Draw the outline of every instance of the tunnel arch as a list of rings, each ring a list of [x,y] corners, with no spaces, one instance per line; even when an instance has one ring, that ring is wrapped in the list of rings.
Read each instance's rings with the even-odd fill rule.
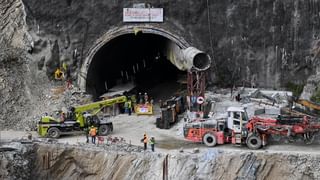
[[[84,63],[83,63],[79,74],[78,75],[78,83],[81,90],[86,91],[86,84],[87,72],[95,54],[106,44],[113,39],[114,39],[122,35],[135,33],[133,32],[138,31],[139,31],[143,33],[154,34],[162,36],[172,41],[178,45],[181,49],[183,49],[190,46],[181,36],[176,35],[172,33],[168,30],[161,28],[148,25],[149,26],[143,25],[145,26],[125,26],[120,28],[116,28],[112,29],[107,32],[94,43],[94,44],[89,50],[88,54],[85,59]]]
[[[95,41],[94,45],[90,48],[78,75],[78,84],[81,90],[85,91],[91,94],[89,89],[99,90],[99,93],[93,93],[96,94],[101,94],[101,90],[105,87],[105,90],[109,89],[109,82],[113,75],[109,74],[109,75],[104,74],[100,67],[104,66],[112,70],[109,66],[119,68],[119,67],[110,65],[108,62],[114,61],[117,66],[118,60],[121,60],[123,65],[128,63],[122,59],[126,59],[130,56],[126,55],[120,57],[113,52],[120,52],[127,53],[127,49],[124,49],[125,44],[129,43],[139,37],[144,37],[149,44],[142,42],[142,46],[150,50],[154,52],[152,55],[147,53],[147,57],[155,57],[154,48],[155,49],[160,48],[161,59],[167,59],[166,63],[171,64],[162,69],[168,69],[169,73],[178,73],[171,70],[173,66],[176,69],[182,71],[188,71],[193,68],[197,70],[199,68],[203,70],[208,68],[210,65],[210,57],[205,53],[195,48],[191,47],[187,41],[185,41],[183,37],[172,33],[168,30],[151,25],[133,25],[129,26],[124,26],[120,28],[115,28],[108,31],[101,37]],[[151,48],[149,49],[150,42],[157,42],[151,45],[154,49]],[[132,43],[129,47],[133,47],[136,45]],[[94,72],[99,71],[100,75]],[[123,40],[125,36],[128,39]],[[105,81],[107,77],[109,81]],[[118,49],[114,48],[118,46]],[[120,74],[117,71],[116,74]],[[162,79],[162,77],[157,79]],[[119,51],[112,50],[114,49]]]

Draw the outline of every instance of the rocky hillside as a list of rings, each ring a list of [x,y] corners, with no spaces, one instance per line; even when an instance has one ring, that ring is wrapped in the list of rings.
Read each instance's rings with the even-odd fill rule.
[[[27,117],[30,117],[30,113],[33,106],[30,99],[30,82],[30,70],[27,64],[26,51],[30,50],[30,37],[27,33],[24,6],[20,0],[5,0],[1,2],[0,9],[0,86],[0,107],[2,111],[0,117],[1,129],[9,127],[14,127],[23,129],[26,125],[18,123]]]
[[[27,33],[26,16],[25,12],[24,5],[21,0],[2,0],[0,4],[0,35],[1,49],[16,48],[18,48],[26,50],[31,50],[32,44],[31,36]]]
[[[233,1],[180,1],[162,0],[160,1],[150,1],[148,5],[158,8],[163,8],[165,13],[163,23],[154,23],[154,27],[158,26],[182,37],[192,45],[210,54],[213,59],[212,68],[209,75],[210,81],[223,86],[229,86],[233,83],[240,85],[255,86],[274,88],[286,87],[286,83],[305,84],[308,76],[315,73],[315,58],[316,54],[312,51],[319,38],[320,19],[319,14],[320,2],[313,0],[255,0]],[[96,41],[111,29],[118,27],[124,27],[132,24],[123,22],[122,18],[123,8],[129,8],[137,5],[139,1],[98,1],[94,2],[82,0],[78,1],[54,1],[44,0],[40,2],[36,0],[22,0],[25,5],[27,22],[35,42],[39,39],[56,44],[57,50],[55,63],[65,61],[75,66],[74,70],[79,69],[89,50],[95,45]],[[41,47],[37,53],[45,51],[46,47]],[[76,49],[78,57],[74,57]],[[46,56],[45,61],[50,61]]]
[[[143,152],[139,147],[124,145],[115,147],[112,145],[100,147],[85,146],[79,147],[55,144],[36,144],[34,145],[20,146],[14,151],[5,151],[0,154],[0,178],[19,179],[19,178],[56,179],[144,179],[160,180],[164,178],[173,179],[254,179],[290,179],[294,180],[299,179],[317,179],[320,175],[319,154],[279,153],[270,153],[262,151],[231,152],[212,148],[201,150],[200,153],[174,152],[167,154],[161,153]],[[13,168],[22,167],[18,173]]]
[[[37,63],[37,57],[29,55],[35,50],[34,46],[34,42],[27,29],[25,7],[21,0],[3,0],[0,4],[0,89],[0,107],[1,111],[0,116],[0,130],[7,129],[29,130],[35,128],[35,124],[36,122],[44,112],[50,112],[58,106],[61,108],[62,98],[63,94],[53,96],[52,88],[57,87],[61,87],[61,83],[56,84],[49,81],[46,71],[42,70],[44,66],[44,62]]]
[[[176,1],[164,0],[149,3],[154,7],[162,7],[165,11],[165,22],[156,25],[182,37],[192,45],[209,53],[213,58],[213,66],[208,75],[211,82],[221,86],[228,86],[232,84],[274,88],[285,88],[288,82],[303,85],[307,83],[302,97],[309,99],[319,88],[318,70],[319,64],[319,12],[320,2],[313,0],[283,0],[221,1],[217,2],[207,1]],[[56,86],[50,81],[53,77],[53,73],[64,61],[68,64],[72,72],[72,79],[76,82],[79,70],[90,48],[94,46],[96,41],[110,29],[118,26],[122,27],[128,25],[121,20],[123,7],[133,7],[136,1],[99,1],[94,1],[10,0],[2,0],[0,4],[0,105],[2,111],[0,115],[0,129],[24,129],[34,122],[46,111],[50,112],[59,102],[51,102],[53,98],[51,91]],[[308,82],[307,78],[313,75]]]

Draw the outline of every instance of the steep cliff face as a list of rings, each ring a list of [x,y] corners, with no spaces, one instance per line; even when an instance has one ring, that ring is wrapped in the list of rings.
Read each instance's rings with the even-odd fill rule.
[[[31,37],[27,32],[27,28],[25,18],[25,13],[24,6],[21,0],[3,0],[0,5],[0,40],[2,49],[7,47],[7,48],[11,47],[16,48],[21,48],[27,50],[31,49]]]
[[[208,74],[210,82],[221,86],[242,85],[260,87],[280,88],[285,87],[288,82],[296,84],[305,84],[310,75],[314,74],[305,89],[303,97],[310,98],[318,88],[317,72],[319,57],[319,37],[320,21],[319,17],[320,5],[318,0],[286,0],[198,1],[180,1],[161,0],[149,2],[150,6],[164,8],[164,23],[153,23],[152,26],[162,28],[185,39],[189,44],[209,53],[213,59],[212,67]],[[74,83],[81,74],[79,73],[84,60],[87,56],[90,48],[94,46],[96,41],[112,28],[133,25],[122,21],[122,12],[124,7],[130,7],[142,1],[81,1],[23,0],[3,0],[0,5],[0,55],[1,66],[0,82],[1,108],[5,110],[0,114],[0,121],[5,123],[9,119],[14,119],[0,128],[9,127],[25,119],[31,120],[40,112],[32,112],[40,106],[43,110],[50,106],[43,106],[50,84],[49,80],[53,78],[53,73],[64,61],[71,70]],[[22,122],[16,128],[26,127]]]
[[[46,104],[46,97],[49,93],[50,84],[41,64],[41,56],[39,59],[39,63],[37,63],[38,57],[34,56],[30,57],[28,53],[34,51],[34,41],[28,31],[28,27],[26,23],[26,16],[25,7],[21,0],[3,0],[0,4],[0,85],[0,107],[1,111],[0,116],[0,130],[7,129],[29,129],[35,126],[35,121],[39,118],[40,114],[39,109],[43,112],[49,107]]]
[[[31,46],[30,41],[30,37],[27,32],[24,7],[20,0],[5,0],[0,3],[0,81],[0,104],[1,112],[0,117],[1,129],[8,127],[17,127],[23,129],[25,125],[21,125],[22,117],[26,117],[30,114],[31,106],[29,96],[30,91],[28,85],[30,82],[26,77],[28,73],[27,61],[25,57],[26,51],[30,50]]]
[[[278,0],[210,1],[173,1],[166,0],[150,2],[151,6],[164,8],[164,22],[154,24],[182,37],[192,45],[209,53],[213,58],[214,63],[210,73],[211,81],[222,85],[243,84],[250,86],[278,88],[285,87],[288,82],[300,84],[306,83],[307,77],[315,71],[314,65],[315,55],[311,50],[318,39],[318,31],[320,27],[319,14],[320,2],[313,0],[288,0],[282,1]],[[75,70],[80,67],[90,47],[94,46],[94,42],[110,29],[115,27],[129,25],[122,21],[122,8],[131,7],[140,1],[112,1],[108,2],[78,1],[51,1],[47,0],[39,2],[35,0],[22,1],[26,5],[28,25],[41,41],[57,41],[59,49],[59,58],[57,64],[63,60],[71,64],[76,65]]]
[[[235,152],[219,150],[214,148],[201,150],[200,154],[178,153],[173,152],[168,154],[137,151],[137,147],[132,147],[128,152],[110,150],[111,147],[100,148],[91,146],[79,147],[64,145],[37,144],[29,147],[28,151],[9,151],[3,152],[0,156],[0,177],[5,178],[25,178],[32,177],[38,179],[156,179],[154,180],[166,178],[171,179],[278,179],[281,177],[283,179],[318,179],[320,167],[319,164],[320,157],[317,153],[312,155],[293,153],[287,154],[281,153],[255,152]],[[23,163],[23,169],[19,169],[19,173],[14,173],[17,171],[9,171],[14,167],[22,167]],[[121,146],[123,147],[128,148],[128,146]]]

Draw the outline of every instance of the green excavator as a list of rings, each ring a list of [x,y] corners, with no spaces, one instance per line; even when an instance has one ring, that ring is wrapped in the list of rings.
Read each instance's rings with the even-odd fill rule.
[[[98,128],[98,133],[103,136],[107,135],[113,131],[113,126],[112,122],[110,122],[108,117],[102,117],[102,118],[97,115],[103,108],[111,106],[115,104],[120,104],[126,102],[127,100],[126,96],[115,97],[110,99],[99,101],[79,106],[71,107],[65,118],[56,118],[47,115],[42,117],[38,123],[37,129],[39,136],[43,137],[58,138],[62,135],[67,134],[76,134],[83,133],[83,131],[91,126],[94,126]]]

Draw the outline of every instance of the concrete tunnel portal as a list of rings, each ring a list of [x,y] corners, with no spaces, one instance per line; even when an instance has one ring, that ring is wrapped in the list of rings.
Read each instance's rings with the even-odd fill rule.
[[[85,68],[81,70],[86,73],[85,79],[85,83],[80,81],[80,86],[83,85],[87,93],[92,94],[94,99],[98,99],[100,95],[104,94],[114,87],[126,84],[134,84],[136,91],[144,92],[157,91],[151,94],[154,98],[157,93],[167,94],[165,93],[174,93],[181,85],[178,80],[186,81],[187,70],[194,68],[199,70],[207,69],[210,65],[210,57],[206,54],[194,48],[190,49],[186,52],[184,50],[188,48],[189,44],[184,41],[181,37],[177,37],[170,34],[162,33],[165,31],[156,31],[152,28],[152,32],[145,30],[147,29],[136,31],[127,28],[128,32],[123,32],[112,37],[104,41],[94,48],[85,63]],[[185,56],[190,56],[191,60],[187,61]],[[164,98],[160,96],[159,98]]]

